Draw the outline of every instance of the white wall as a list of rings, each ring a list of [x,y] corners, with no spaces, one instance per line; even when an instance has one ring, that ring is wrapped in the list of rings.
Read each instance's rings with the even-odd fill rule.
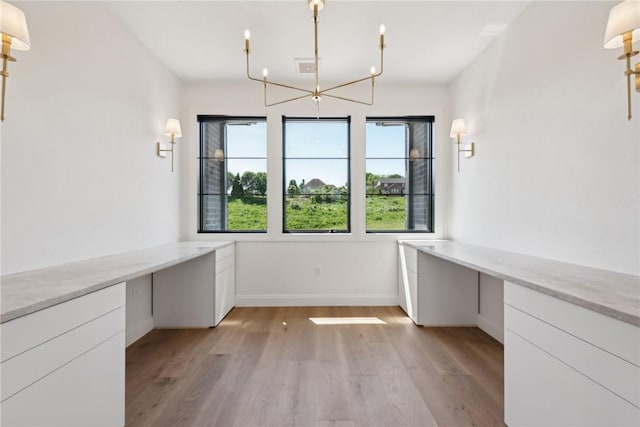
[[[640,94],[633,92],[635,116],[632,122],[627,121],[623,62],[615,59],[622,51],[604,50],[602,44],[608,13],[614,2],[534,2],[452,83],[453,115],[466,119],[470,132],[466,139],[477,141],[477,156],[471,159],[461,159],[461,172],[455,173],[455,158],[452,163],[452,186],[451,237],[456,240],[628,273],[640,274]]]
[[[186,85],[183,106],[184,117],[188,119],[183,127],[187,155],[182,158],[184,175],[181,203],[184,217],[182,235],[190,239],[237,240],[236,270],[237,274],[237,303],[244,305],[302,305],[345,304],[364,305],[397,303],[396,242],[400,236],[386,234],[366,235],[364,222],[365,130],[365,116],[435,115],[435,119],[436,193],[435,234],[402,235],[402,238],[438,238],[446,235],[448,196],[448,166],[451,152],[450,141],[447,135],[450,120],[447,88],[443,86],[396,86],[385,83],[382,77],[376,85],[376,103],[371,107],[326,99],[321,102],[321,116],[351,116],[351,186],[352,192],[351,233],[347,235],[307,234],[282,234],[282,115],[316,117],[316,106],[310,99],[266,109],[263,104],[261,84],[245,83],[194,84]],[[198,114],[249,115],[267,116],[268,128],[268,233],[263,235],[249,234],[197,234],[197,131],[196,118]],[[367,98],[366,84],[358,94]],[[316,276],[316,265],[321,265],[321,277]]]
[[[165,120],[179,113],[181,83],[170,73],[135,39],[97,3],[71,2],[19,2],[27,17],[32,43],[31,52],[16,52],[18,63],[11,63],[8,83],[6,120],[2,126],[2,274],[170,242],[178,240],[180,216],[179,206],[180,168],[172,175],[169,160],[155,157],[155,141],[168,141],[162,133]]]

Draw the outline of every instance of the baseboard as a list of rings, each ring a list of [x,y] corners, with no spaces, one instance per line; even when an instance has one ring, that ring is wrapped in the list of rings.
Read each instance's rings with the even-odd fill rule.
[[[126,345],[127,347],[132,344],[136,341],[141,338],[153,329],[154,327],[153,317],[149,317],[139,324],[129,330],[126,331]]]
[[[479,314],[477,322],[479,328],[498,341],[504,345],[504,328],[501,326],[496,324],[485,317]]]
[[[235,306],[244,307],[252,307],[313,306],[398,306],[398,295],[333,295],[329,294],[315,295],[293,295],[236,295],[235,300]]]

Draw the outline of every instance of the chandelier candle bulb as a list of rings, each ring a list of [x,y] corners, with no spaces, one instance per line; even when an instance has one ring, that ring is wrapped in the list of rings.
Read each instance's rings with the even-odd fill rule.
[[[249,52],[250,46],[250,32],[247,28],[244,33],[245,39],[245,51],[248,55]]]

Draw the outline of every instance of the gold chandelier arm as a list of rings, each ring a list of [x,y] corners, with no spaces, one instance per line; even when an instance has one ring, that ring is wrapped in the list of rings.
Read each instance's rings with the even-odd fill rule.
[[[276,102],[272,103],[268,103],[267,101],[266,86],[264,95],[265,105],[267,107],[269,107],[294,101],[304,98],[306,98],[310,95],[307,94],[296,97],[291,98]]]
[[[303,96],[313,95],[313,91],[284,84],[275,82],[262,80],[257,80],[268,85],[271,85],[299,91],[304,92],[307,94]]]
[[[372,89],[372,94],[371,101],[369,102],[352,99],[328,94],[324,94],[322,95],[327,97],[341,100],[360,104],[369,106],[373,105],[373,91]]]
[[[318,37],[318,5],[314,4],[313,12],[314,14],[313,18],[314,24],[314,47],[315,69],[315,86],[314,88],[316,93],[314,95],[318,96],[319,84],[319,60]]]
[[[320,92],[321,95],[323,95],[327,92],[330,91],[347,86],[365,81],[370,80],[372,80],[380,74],[375,74],[377,75],[370,75],[364,78],[359,79],[348,82],[328,88],[321,91]]]
[[[384,47],[385,47],[382,43],[380,46],[380,70],[378,73],[359,79],[348,82],[328,88],[321,91],[321,94],[332,90],[344,87],[350,85],[362,82],[370,79],[372,80],[382,75],[384,70]]]

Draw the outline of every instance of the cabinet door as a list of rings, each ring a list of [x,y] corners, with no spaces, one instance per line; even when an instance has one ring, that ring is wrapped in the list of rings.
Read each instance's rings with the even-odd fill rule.
[[[124,331],[116,335],[66,364],[45,377],[2,402],[1,407],[1,425],[10,426],[124,426],[124,387],[125,344]]]
[[[402,245],[398,245],[398,285],[399,305],[415,323],[417,319],[417,249]]]
[[[233,244],[216,251],[216,268],[215,291],[215,314],[214,325],[217,325],[235,305],[235,248]]]

